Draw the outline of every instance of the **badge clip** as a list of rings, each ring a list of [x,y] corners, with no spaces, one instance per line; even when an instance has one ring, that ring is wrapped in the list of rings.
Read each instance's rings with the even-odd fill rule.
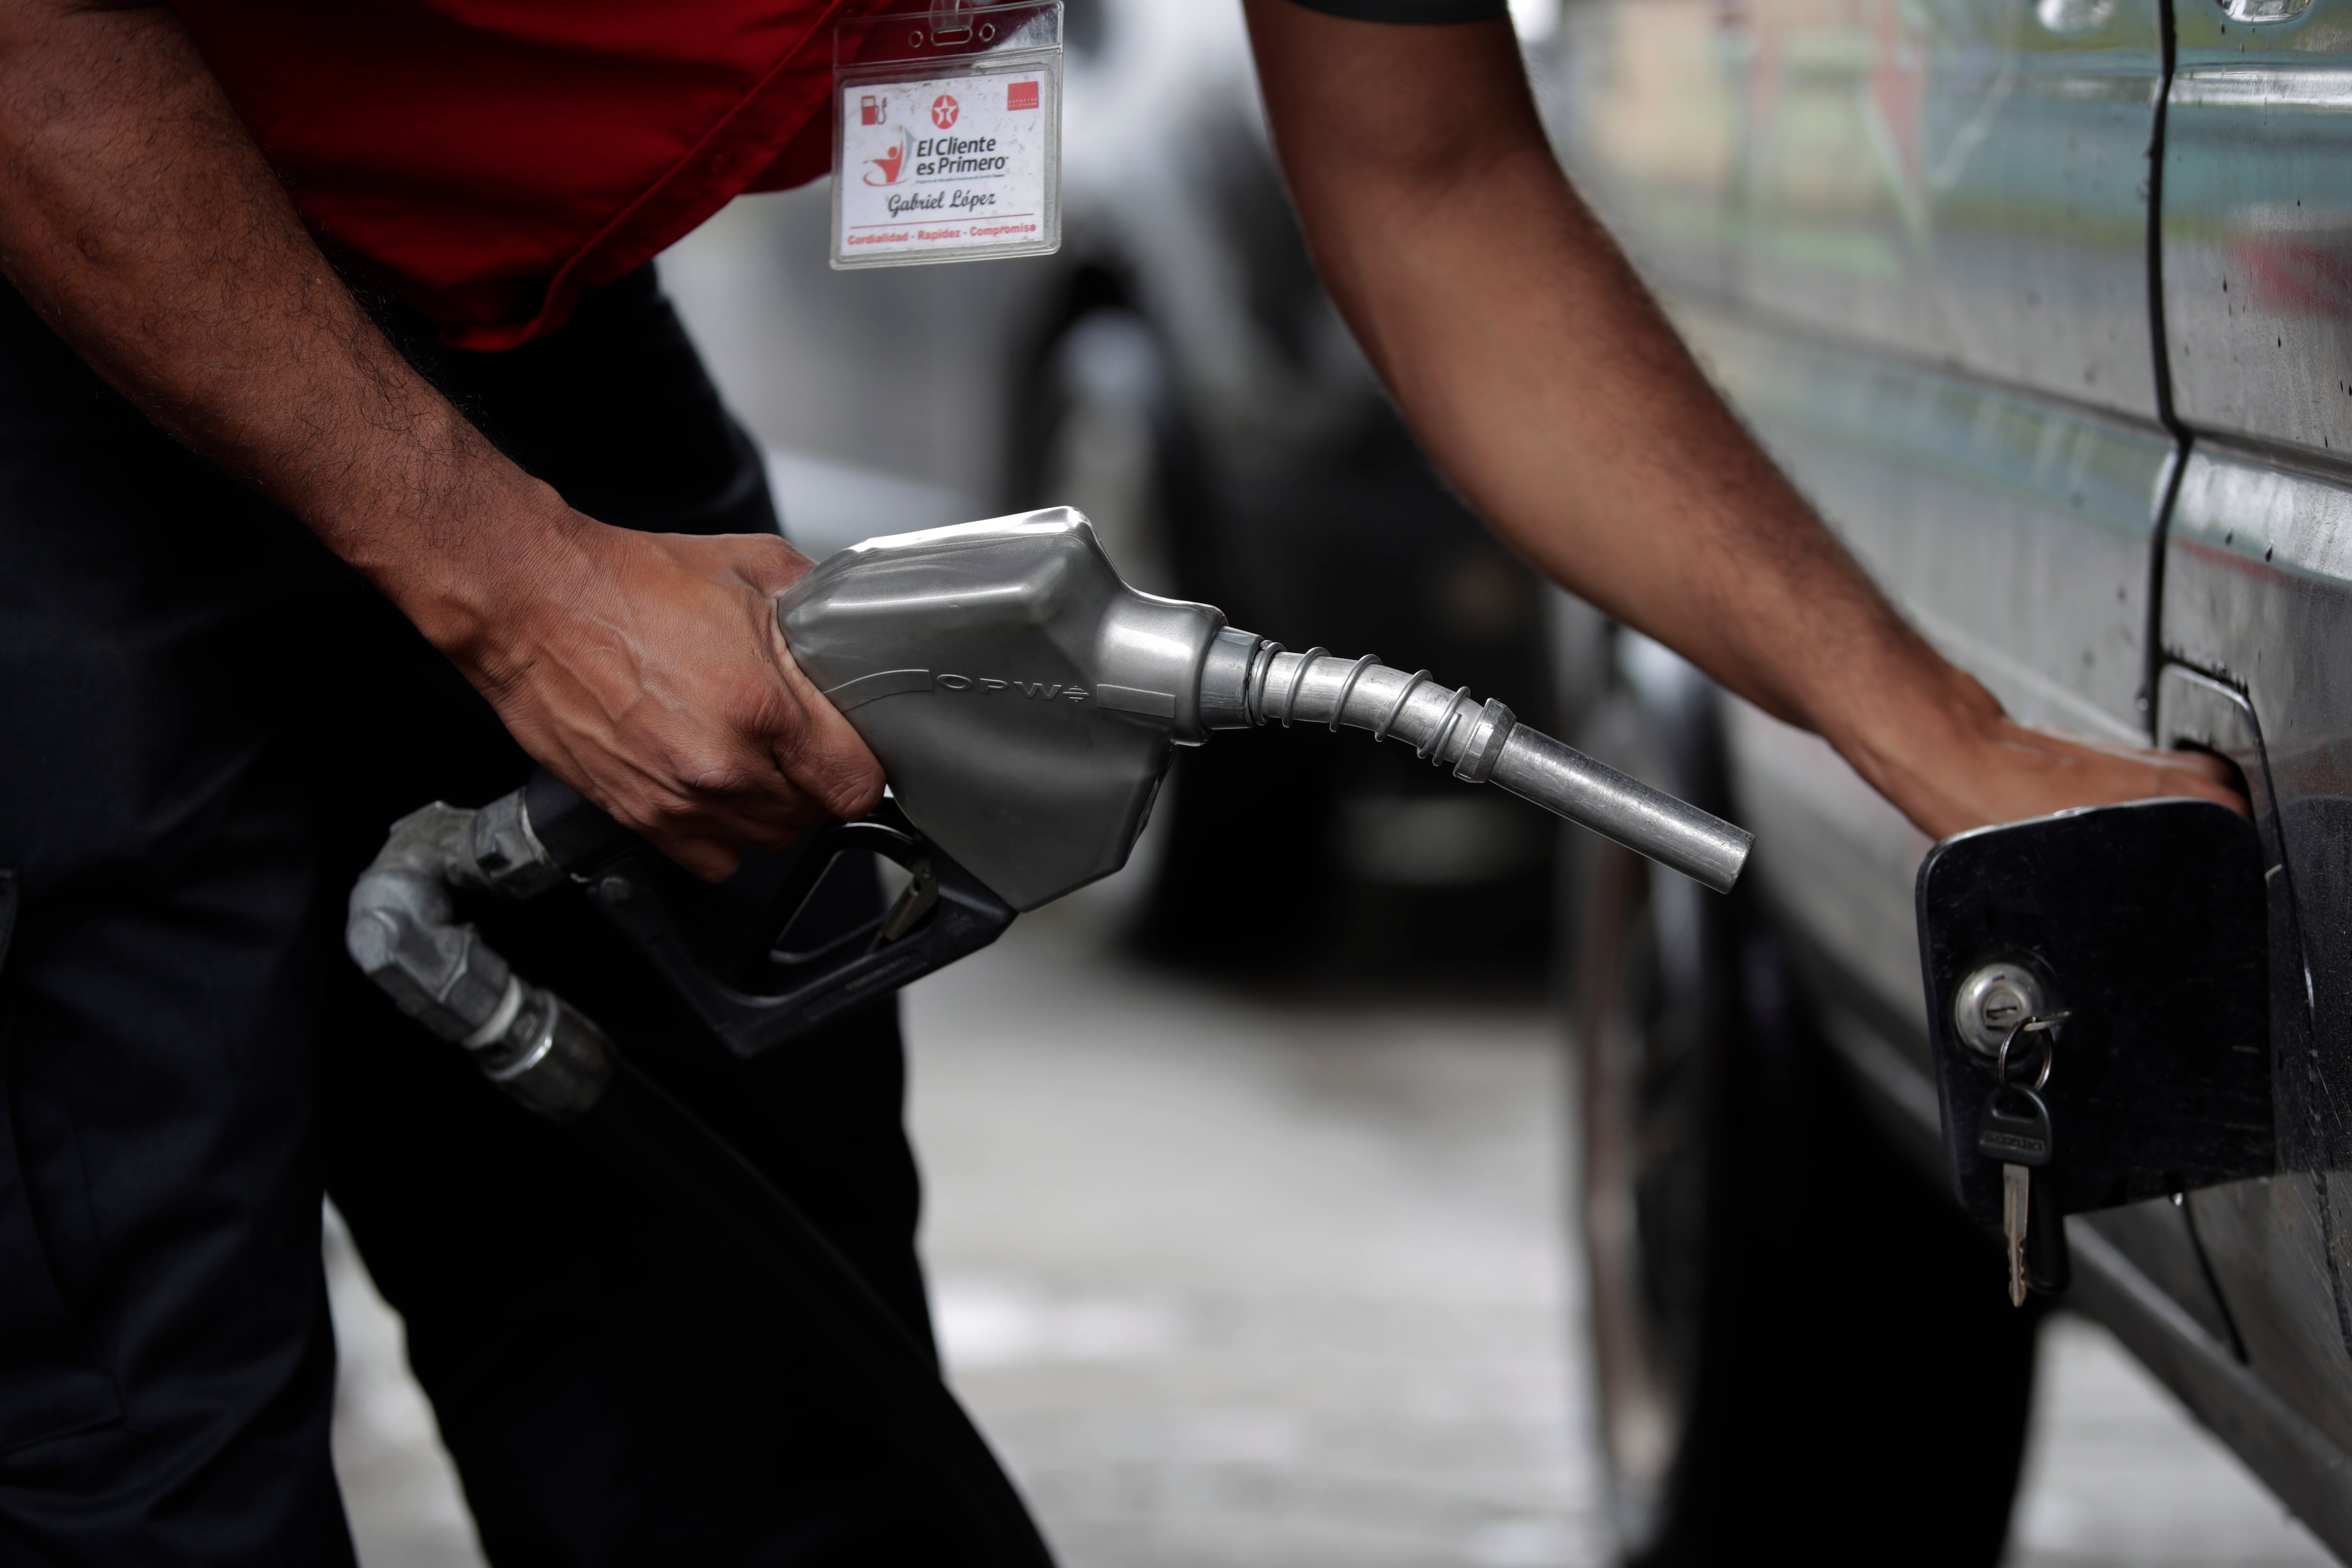
[[[848,269],[1051,254],[1060,247],[1059,195],[1063,5],[1060,0],[1029,0],[1017,5],[968,5],[845,21],[835,27],[832,268]]]

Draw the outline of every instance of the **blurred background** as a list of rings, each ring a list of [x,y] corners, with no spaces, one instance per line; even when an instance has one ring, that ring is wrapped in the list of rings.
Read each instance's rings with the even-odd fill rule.
[[[1270,730],[1186,752],[1130,869],[1017,925],[1008,940],[908,993],[914,1127],[929,1188],[924,1238],[950,1371],[1073,1568],[1190,1564],[1582,1564],[1612,1562],[1615,1516],[1601,1459],[1571,1215],[1575,1071],[1555,978],[1577,923],[1565,845],[1538,814],[1496,791],[1474,791],[1365,738]],[[1251,631],[1431,669],[1564,736],[1588,723],[1612,668],[1609,629],[1501,551],[1421,459],[1316,283],[1267,151],[1235,6],[1221,0],[1069,0],[1064,251],[1050,258],[834,274],[824,188],[742,200],[663,259],[661,271],[741,418],[765,448],[789,531],[814,556],[867,536],[1063,502],[1082,509],[1138,586],[1216,604]],[[2061,1315],[2045,1331],[2013,1563],[2291,1564],[2328,1559],[2100,1329]],[[452,1568],[479,1561],[456,1483],[402,1358],[401,1334],[331,1221],[330,1254],[343,1367],[336,1453],[368,1568]],[[1552,0],[1520,0],[1521,36],[1542,49],[1557,32]],[[1810,1288],[1793,1226],[1786,1289]]]

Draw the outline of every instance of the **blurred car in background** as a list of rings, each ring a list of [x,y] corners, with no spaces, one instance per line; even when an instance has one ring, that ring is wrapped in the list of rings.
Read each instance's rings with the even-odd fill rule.
[[[824,189],[739,203],[662,264],[723,384],[770,447],[787,528],[814,554],[869,535],[1058,503],[1091,517],[1112,559],[1139,588],[1220,605],[1234,624],[1289,644],[1380,654],[1503,700],[1538,725],[1550,720],[1542,597],[1531,574],[1489,536],[1423,461],[1316,279],[1268,147],[1237,5],[1185,0],[1071,0],[1067,8],[1063,250],[1053,258],[846,273],[828,272]],[[1551,828],[1541,816],[1495,792],[1468,790],[1392,745],[1269,728],[1182,753],[1129,884],[1136,941],[1162,958],[1227,970],[1318,968],[1370,973],[1466,965],[1535,972],[1544,960],[1551,898]],[[760,363],[753,344],[797,344],[790,363]]]
[[[2352,1548],[2352,1218],[2330,1181],[2352,1150],[2352,946],[2342,939],[2347,900],[2352,495],[2352,0],[1565,0],[1536,69],[1565,161],[1646,271],[1730,400],[1916,625],[2025,720],[2128,743],[2206,746],[2243,770],[2269,860],[2280,1175],[2070,1219],[2074,1305],[2105,1323],[2337,1553]],[[1651,1564],[1745,1559],[1780,1541],[1818,1560],[1992,1563],[2000,1553],[2028,1415],[2033,1316],[2007,1307],[1997,1250],[1946,1198],[1912,896],[1925,842],[1822,744],[1717,693],[1664,649],[1622,635],[1581,735],[1591,749],[1738,819],[1759,835],[1750,885],[1720,901],[1606,847],[1580,847],[1570,921],[1581,1053],[1582,1220],[1614,1510],[1628,1559]]]

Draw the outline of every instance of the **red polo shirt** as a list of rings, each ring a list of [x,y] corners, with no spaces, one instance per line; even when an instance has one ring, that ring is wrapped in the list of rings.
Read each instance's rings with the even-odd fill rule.
[[[178,0],[177,11],[322,244],[440,323],[452,345],[486,351],[510,347],[562,322],[578,293],[640,267],[742,192],[803,184],[829,169],[831,37],[841,17],[906,6],[906,0]]]

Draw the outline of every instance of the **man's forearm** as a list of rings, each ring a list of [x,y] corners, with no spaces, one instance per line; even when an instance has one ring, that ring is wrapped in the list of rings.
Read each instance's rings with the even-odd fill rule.
[[[1726,684],[1782,717],[1819,729],[1834,727],[1839,665],[1926,652],[1722,405],[1617,249],[1568,186],[1539,132],[1507,25],[1384,29],[1422,35],[1410,53],[1377,47],[1354,58],[1321,58],[1318,70],[1285,85],[1311,98],[1274,106],[1285,163],[1309,168],[1343,156],[1377,174],[1346,182],[1294,176],[1294,192],[1326,281],[1427,448],[1489,522],[1549,573],[1619,619],[1669,642]],[[1392,40],[1271,0],[1258,7],[1260,26],[1316,28],[1324,50]],[[1474,115],[1388,113],[1368,127],[1356,106],[1367,97],[1393,105],[1478,104]],[[1798,624],[1848,643],[1783,657]],[[1377,80],[1404,67],[1412,79]]]
[[[1933,834],[2096,800],[2163,793],[2228,794],[2194,763],[2118,754],[2015,726],[1980,684],[1937,655],[1895,612],[1715,394],[1621,253],[1570,187],[1543,136],[1508,23],[1412,26],[1343,21],[1282,0],[1246,0],[1275,137],[1320,273],[1433,459],[1492,525],[1542,569],[1619,620],[1655,637],[1766,710],[1824,735],[1874,785]]]
[[[0,269],[89,363],[166,431],[285,507],[377,583],[443,647],[464,646],[524,562],[555,547],[571,516],[556,496],[509,464],[392,349],[326,262],[265,161],[168,6],[104,9],[43,0],[20,0],[0,9]]]
[[[283,506],[377,584],[477,685],[528,752],[702,876],[730,875],[746,847],[781,847],[810,822],[868,810],[883,787],[875,760],[790,658],[773,605],[809,563],[778,537],[661,537],[607,527],[581,515],[498,451],[393,350],[332,271],[173,13],[164,6],[107,10],[60,0],[0,0],[0,268],[79,353],[163,428]]]

